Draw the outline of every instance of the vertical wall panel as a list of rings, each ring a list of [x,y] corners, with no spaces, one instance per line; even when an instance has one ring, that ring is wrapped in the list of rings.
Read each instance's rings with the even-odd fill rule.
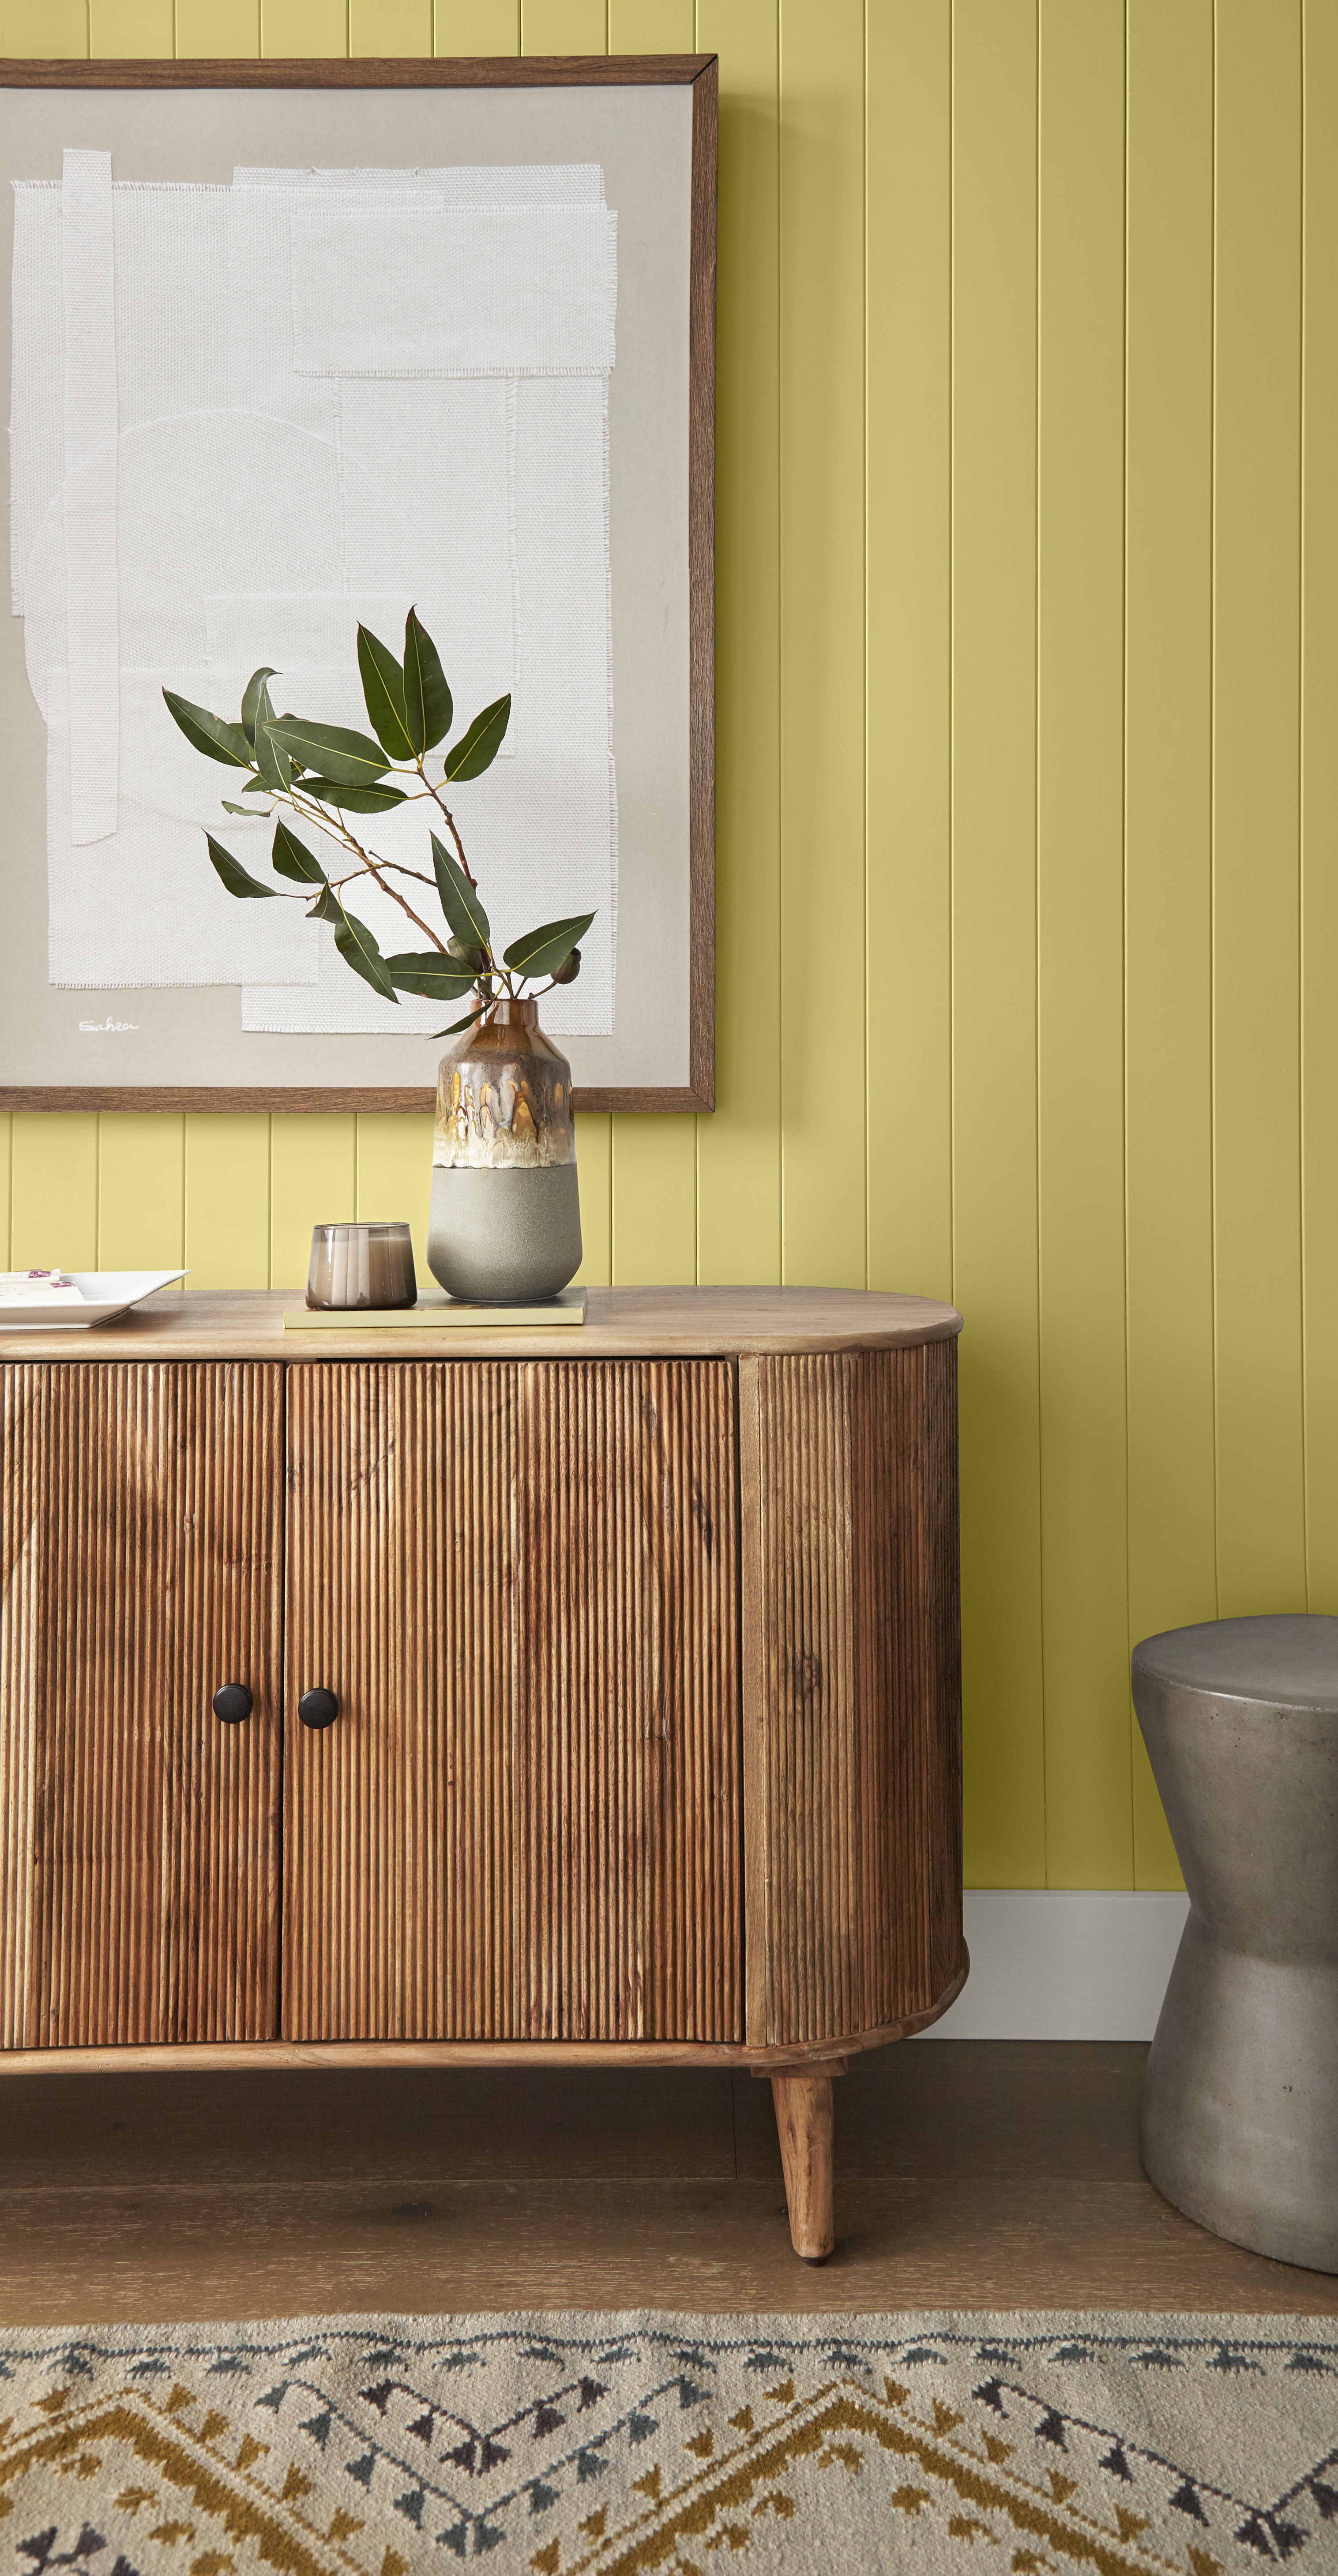
[[[612,1278],[612,1117],[607,1113],[587,1113],[575,1119],[583,1254],[576,1281],[585,1285],[608,1285]]]
[[[520,50],[520,0],[435,0],[434,51],[438,56],[465,55],[517,55]]]
[[[1214,1054],[1218,1583],[1221,1615],[1305,1608],[1305,1577],[1300,1284],[1299,925],[1300,0],[1218,0],[1216,30],[1215,658],[1214,693]]]
[[[357,1216],[358,1159],[357,1118],[352,1114],[275,1113],[270,1118],[271,1167],[270,1284],[279,1289],[303,1286],[307,1276],[313,1227],[318,1223],[349,1221]],[[410,1215],[409,1207],[395,1212]]]
[[[261,0],[175,0],[175,49],[178,58],[224,58],[257,57],[261,49]]]
[[[426,1240],[430,1200],[433,1123],[431,1113],[380,1113],[357,1116],[357,1215],[361,1220],[406,1219],[410,1222],[417,1275],[427,1282]]]
[[[1124,0],[1040,0],[1040,66],[1038,666],[1038,1113],[1040,1257],[1040,1390],[1047,1883],[1057,1886],[1126,1886],[1133,1872],[1132,1790],[1125,1654],[1127,1628],[1123,1044],[1124,149]]]
[[[1128,0],[1126,923],[1129,1640],[1216,1615],[1213,1335],[1211,965],[1212,659],[1213,0]],[[1146,1755],[1132,1714],[1136,1884],[1176,1886],[1180,1876]]]
[[[98,1267],[98,1119],[93,1112],[14,1112],[12,1119],[11,1174],[11,1261],[16,1268],[56,1266],[84,1270]]]
[[[171,57],[174,51],[174,0],[89,0],[89,53],[95,57],[134,58]]]
[[[148,1112],[106,1113],[99,1115],[97,1267],[111,1269],[177,1268],[184,1264],[185,1214],[185,1121],[180,1115]]]
[[[348,0],[261,0],[261,33],[263,54],[270,58],[345,56],[348,48]]]
[[[349,55],[400,57],[431,56],[433,49],[433,0],[349,0]]]
[[[692,53],[696,48],[694,0],[608,0],[608,51],[615,53]]]
[[[269,1286],[270,1172],[269,1117],[244,1113],[189,1113],[186,1118],[185,1170],[186,1192],[185,1258],[190,1270],[187,1289]]]
[[[951,18],[948,8],[927,9],[917,0],[889,0],[868,15],[867,352],[868,1197],[869,1285],[952,1296],[951,633]]]
[[[691,1116],[628,1116],[613,1120],[612,1224],[613,1228],[613,1282],[620,1284],[691,1284],[697,1279],[696,1120]]]
[[[962,1350],[962,1513],[967,1876],[996,1884],[1045,1882],[1040,1581],[1036,1089],[1036,36],[1033,0],[957,0],[954,19],[954,664],[954,1300],[970,1319]]]
[[[697,1127],[699,1277],[706,1283],[778,1283],[781,1273],[779,889],[779,465],[778,0],[698,0],[698,45],[720,53],[719,241],[717,291],[716,616],[716,1110]]]
[[[79,59],[87,56],[89,0],[9,0],[0,15],[0,37],[4,52],[12,56]]]
[[[575,54],[604,54],[607,50],[607,0],[521,0],[521,50],[524,55]]]
[[[11,1203],[12,1196],[13,1113],[0,1114],[0,1267],[10,1267]]]
[[[858,0],[780,0],[780,205],[781,1034],[784,1278],[863,1287],[866,1281],[864,1038],[864,396],[863,9]]]
[[[1338,16],[1320,0],[1308,0],[1304,20],[1304,342],[1302,628],[1302,917],[1303,924],[1302,1067],[1308,1606],[1312,1612],[1338,1613],[1338,1240],[1338,1011],[1335,1007],[1335,963],[1338,959],[1338,490],[1333,464],[1338,452],[1338,146]]]

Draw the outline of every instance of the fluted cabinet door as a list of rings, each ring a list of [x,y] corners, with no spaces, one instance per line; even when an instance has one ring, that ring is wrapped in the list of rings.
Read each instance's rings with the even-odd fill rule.
[[[291,2038],[730,2038],[742,2035],[733,1370],[725,1363],[491,1363],[294,1365],[289,1374],[284,2034]],[[298,1700],[314,1687],[334,1693],[339,1715],[321,1730],[298,1722]]]
[[[283,1372],[276,1365],[68,1365],[3,1367],[3,1591],[0,1595],[0,1789],[7,1823],[0,1849],[0,2041],[6,2047],[264,2039],[276,2035]],[[250,1689],[251,1715],[224,1725],[212,1711],[214,1691],[229,1681]]]

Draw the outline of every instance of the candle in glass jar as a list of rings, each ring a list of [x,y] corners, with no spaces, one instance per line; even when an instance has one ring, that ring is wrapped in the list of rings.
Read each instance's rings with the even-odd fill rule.
[[[309,1308],[382,1310],[412,1307],[418,1297],[409,1223],[402,1221],[366,1221],[315,1225],[305,1302]]]

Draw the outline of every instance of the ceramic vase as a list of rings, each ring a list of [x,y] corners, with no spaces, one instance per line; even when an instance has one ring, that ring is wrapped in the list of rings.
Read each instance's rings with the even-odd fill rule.
[[[530,1303],[552,1297],[572,1280],[583,1252],[568,1060],[540,1029],[535,1000],[492,1003],[439,1064],[427,1254],[429,1266],[439,1284],[457,1299],[489,1303]]]

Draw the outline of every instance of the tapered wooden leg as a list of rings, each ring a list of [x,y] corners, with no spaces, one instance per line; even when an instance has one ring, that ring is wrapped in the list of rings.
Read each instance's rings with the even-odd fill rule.
[[[808,2263],[824,2262],[833,2251],[833,2086],[830,2077],[780,2073],[771,2079],[784,2172],[792,2241],[796,2252]]]

